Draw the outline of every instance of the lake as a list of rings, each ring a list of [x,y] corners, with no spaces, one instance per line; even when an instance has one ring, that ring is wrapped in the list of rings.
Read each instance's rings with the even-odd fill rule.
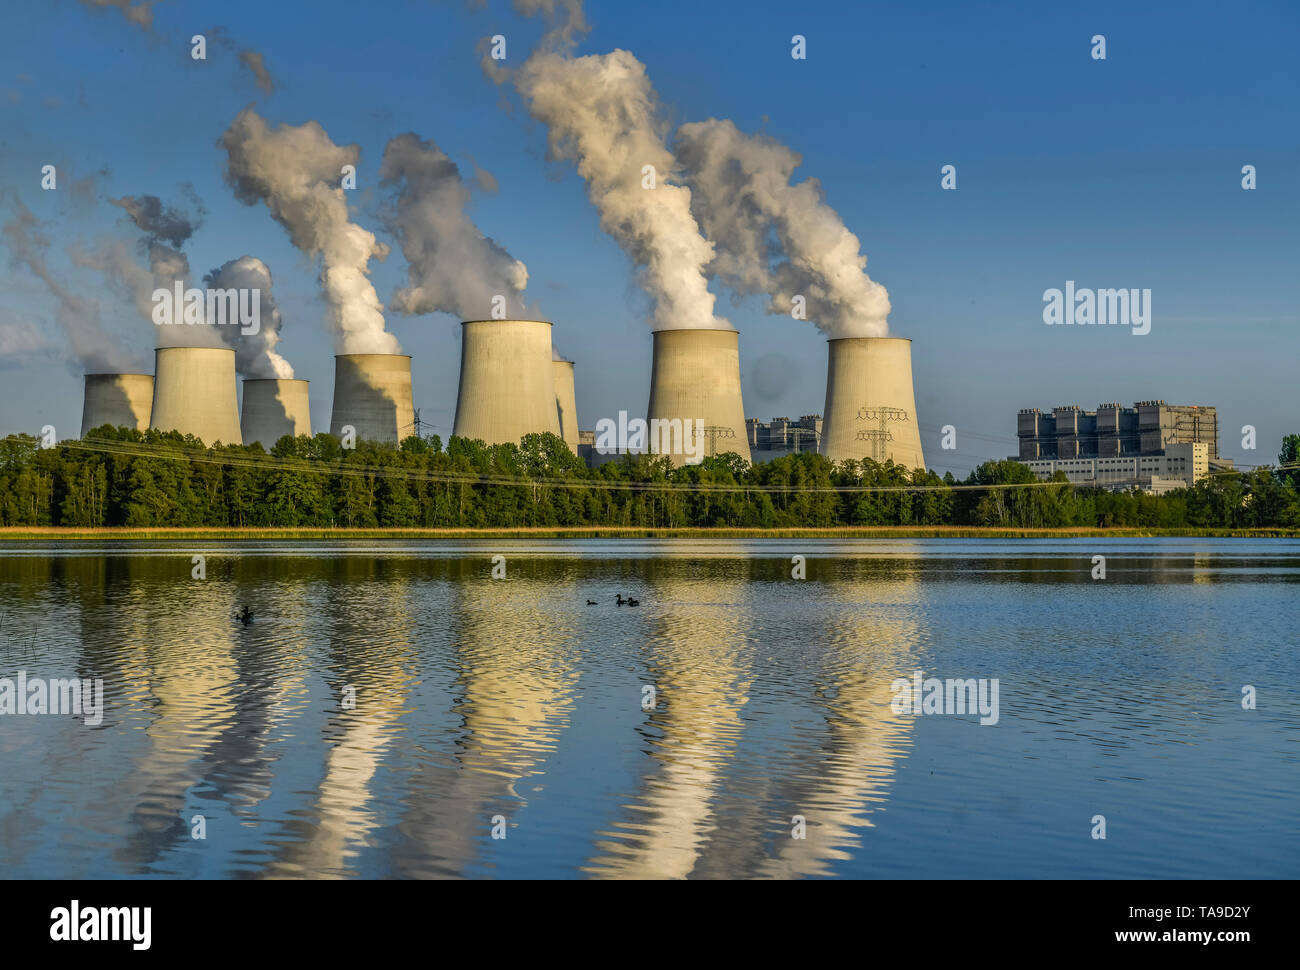
[[[535,540],[18,544],[0,547],[0,678],[29,685],[70,678],[102,683],[100,713],[0,713],[0,877],[378,878],[968,878],[1296,878],[1300,863],[1300,543],[1283,539],[1079,539],[1051,540]],[[996,700],[996,717],[979,710],[975,699]]]

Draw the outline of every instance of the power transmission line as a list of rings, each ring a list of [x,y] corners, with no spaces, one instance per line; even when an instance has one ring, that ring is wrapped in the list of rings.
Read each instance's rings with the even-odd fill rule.
[[[937,492],[982,491],[1042,487],[1069,487],[1077,483],[1046,481],[1021,483],[928,485],[851,485],[829,486],[659,482],[651,481],[638,482],[585,478],[512,477],[431,472],[388,465],[366,465],[342,462],[335,463],[244,454],[175,449],[157,449],[131,442],[114,442],[93,439],[60,443],[62,447],[104,454],[186,461],[265,471],[289,471],[308,474],[387,478],[416,482],[493,486],[579,488],[631,491],[660,491],[690,493],[765,493],[769,494],[816,493]],[[1291,463],[1278,469],[1300,468],[1300,463]],[[1211,473],[1231,475],[1237,472]]]

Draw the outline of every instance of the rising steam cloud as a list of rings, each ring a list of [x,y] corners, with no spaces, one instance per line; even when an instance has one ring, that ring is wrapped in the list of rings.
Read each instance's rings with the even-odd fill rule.
[[[151,195],[126,196],[108,201],[123,210],[142,235],[141,243],[149,262],[149,271],[144,273],[121,240],[102,241],[93,251],[79,253],[76,259],[79,264],[97,269],[115,286],[126,291],[140,313],[152,322],[154,291],[158,289],[172,290],[179,280],[188,290],[191,279],[191,265],[182,248],[200,225],[204,208],[190,189],[189,198],[199,214],[193,216],[178,208],[166,205],[159,197]],[[154,326],[158,347],[223,347],[223,326]]]
[[[83,5],[93,8],[116,8],[127,21],[145,31],[151,30],[153,22],[152,7],[159,0],[141,0],[133,5],[130,0],[80,0]]]
[[[411,132],[394,137],[386,146],[380,171],[382,183],[399,189],[388,221],[408,263],[408,285],[398,290],[389,305],[402,314],[420,314],[437,311],[452,313],[466,320],[491,318],[494,296],[519,297],[529,281],[526,266],[481,232],[467,215],[470,193],[455,163],[431,141],[424,141]]]
[[[769,313],[790,313],[794,294],[806,297],[808,317],[830,337],[866,337],[886,335],[890,304],[887,289],[869,278],[859,240],[825,202],[819,181],[811,178],[792,185],[792,172],[801,162],[800,155],[771,137],[743,134],[730,120],[712,120],[681,125],[676,137],[676,151],[692,191],[692,209],[717,252],[708,270],[739,294],[769,294]]]
[[[345,354],[371,353],[392,354],[401,352],[397,340],[385,330],[384,311],[369,276],[370,258],[385,259],[389,249],[370,232],[350,221],[345,191],[340,186],[343,166],[359,163],[359,146],[336,146],[319,123],[311,121],[299,126],[281,125],[274,130],[249,107],[240,113],[218,142],[228,153],[226,178],[238,198],[246,204],[265,203],[273,216],[288,232],[293,245],[309,256],[321,255],[321,283],[329,308],[337,352]]]
[[[713,257],[713,247],[702,235],[691,210],[690,189],[671,182],[676,162],[664,143],[667,127],[659,115],[658,102],[643,65],[627,50],[575,58],[550,48],[534,53],[513,78],[532,115],[548,126],[550,155],[575,162],[602,224],[640,268],[641,284],[652,298],[654,326],[659,329],[730,328],[729,322],[714,315],[715,296],[709,291],[704,269]],[[519,6],[546,10],[575,8],[580,15],[580,5],[537,2]],[[571,35],[566,25],[552,33],[553,44],[561,44]],[[645,165],[653,166],[656,186],[644,187]]]
[[[244,334],[238,326],[220,326],[214,328],[236,352],[236,370],[244,377],[290,379],[294,377],[293,367],[275,349],[281,338],[282,317],[273,295],[271,274],[268,266],[257,257],[245,256],[229,261],[205,275],[203,284],[210,289],[242,289],[256,291],[259,295],[260,328],[256,334]]]
[[[33,276],[41,281],[56,301],[55,320],[66,335],[72,356],[86,373],[121,372],[131,368],[130,355],[124,351],[121,339],[106,332],[102,326],[98,305],[65,286],[50,270],[46,259],[50,243],[48,238],[40,233],[38,219],[15,199],[16,214],[0,230],[0,235],[9,249],[12,262],[29,270]]]

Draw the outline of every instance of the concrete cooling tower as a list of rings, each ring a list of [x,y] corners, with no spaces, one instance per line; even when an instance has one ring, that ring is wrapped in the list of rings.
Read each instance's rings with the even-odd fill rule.
[[[85,438],[89,430],[106,424],[143,431],[150,426],[154,385],[153,375],[145,374],[86,374],[85,381],[81,437]]]
[[[552,364],[553,375],[555,386],[555,397],[560,426],[560,435],[575,455],[578,451],[579,440],[576,402],[575,375],[575,364],[570,361],[554,360]]]
[[[233,349],[173,347],[157,349],[153,400],[150,426],[155,429],[193,435],[208,444],[242,444],[236,395],[235,353]]]
[[[268,451],[284,435],[310,435],[309,384],[308,380],[286,379],[245,379],[243,383],[243,397],[241,415],[241,431],[244,445],[259,443]]]
[[[834,461],[872,459],[881,463],[891,460],[910,469],[925,467],[915,404],[911,364],[911,340],[904,338],[834,338],[828,341],[828,371],[821,453]]]
[[[411,378],[411,358],[407,355],[365,354],[336,355],[336,372],[330,434],[342,438],[344,426],[352,426],[358,440],[397,443],[415,433]]]
[[[692,421],[692,430],[698,430],[695,420],[703,421],[701,457],[730,452],[736,453],[749,462],[750,456],[741,393],[738,342],[738,332],[730,329],[655,330],[651,384],[647,413],[649,419]],[[671,454],[675,466],[685,464],[688,456],[675,449]],[[651,450],[661,450],[652,440]]]
[[[453,434],[464,438],[481,440],[488,444],[509,443],[517,445],[526,434],[548,432],[559,436],[560,429],[555,382],[552,365],[551,323],[543,321],[511,320],[484,320],[463,322],[461,364],[457,404]]]

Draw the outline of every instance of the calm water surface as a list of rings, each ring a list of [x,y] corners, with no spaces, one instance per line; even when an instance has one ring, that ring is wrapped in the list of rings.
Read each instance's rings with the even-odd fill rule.
[[[524,541],[54,545],[0,547],[0,676],[103,678],[106,714],[97,727],[71,715],[0,715],[0,877],[1300,877],[1300,544],[1283,540],[1079,540],[1051,541]],[[890,682],[919,670],[939,678],[998,678],[998,724],[967,715],[895,713]],[[793,555],[807,556],[807,579],[790,579]],[[193,553],[206,554],[206,580],[191,578]],[[1091,579],[1095,554],[1106,555],[1106,579]],[[490,578],[495,554],[505,556],[506,579]],[[1107,839],[1092,839],[1095,815],[1105,815]],[[806,818],[806,838],[791,838],[793,816]],[[1256,709],[1243,710],[1243,685],[1255,687]],[[256,614],[248,627],[233,620],[244,603]],[[615,606],[617,593],[640,599],[638,608]],[[194,816],[203,816],[207,838],[193,839]]]

